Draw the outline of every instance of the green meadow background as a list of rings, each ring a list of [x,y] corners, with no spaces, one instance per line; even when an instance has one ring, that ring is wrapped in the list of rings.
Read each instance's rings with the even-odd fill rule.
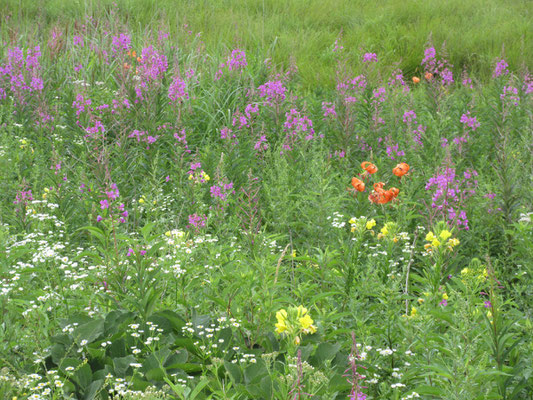
[[[50,29],[70,29],[74,21],[82,21],[86,14],[95,16],[110,13],[117,24],[125,24],[135,37],[151,34],[145,29],[157,27],[172,34],[183,29],[185,23],[194,34],[199,33],[211,54],[238,46],[242,47],[249,56],[263,59],[270,58],[276,63],[296,62],[304,86],[312,87],[318,83],[331,86],[334,82],[335,64],[332,50],[336,39],[342,31],[343,44],[354,67],[361,62],[361,54],[368,51],[377,53],[384,73],[395,67],[400,67],[408,78],[420,73],[420,62],[424,47],[430,39],[439,53],[444,42],[456,76],[466,65],[473,75],[482,80],[489,79],[496,58],[503,56],[514,69],[532,66],[532,2],[527,0],[379,0],[289,0],[125,0],[121,1],[39,0],[1,0],[0,5],[2,40],[18,40],[27,36],[47,35]],[[10,18],[10,28],[5,27]],[[19,26],[16,32],[12,26]]]

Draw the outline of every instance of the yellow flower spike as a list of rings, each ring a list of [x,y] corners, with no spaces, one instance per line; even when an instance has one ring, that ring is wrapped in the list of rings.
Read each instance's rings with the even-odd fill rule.
[[[276,314],[276,319],[277,317],[278,321],[280,320],[285,320],[287,317],[287,311],[284,309],[280,309]]]
[[[298,318],[300,318],[306,315],[308,311],[307,308],[306,308],[301,305],[297,307],[298,313]]]
[[[371,219],[373,220],[367,221],[366,225],[366,229],[369,230],[371,230],[376,224],[376,223],[375,219]]]
[[[444,242],[445,241],[449,238],[450,238],[452,234],[448,230],[444,230],[439,234],[440,240],[441,238]]]

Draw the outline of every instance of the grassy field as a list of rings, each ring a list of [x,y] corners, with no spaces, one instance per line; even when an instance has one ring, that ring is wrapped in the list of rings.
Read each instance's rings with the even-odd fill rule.
[[[469,1],[419,2],[308,1],[230,1],[87,2],[3,0],[0,7],[0,399],[23,400],[108,399],[267,400],[533,400],[533,208],[533,76],[531,72],[531,25],[526,2]]]
[[[336,64],[332,52],[335,41],[341,33],[350,63],[355,66],[360,65],[363,52],[374,52],[380,54],[381,68],[389,72],[392,66],[399,66],[408,78],[420,72],[420,55],[430,39],[439,50],[444,45],[457,75],[466,67],[480,79],[488,79],[495,59],[502,56],[517,70],[533,66],[532,29],[532,13],[529,0],[452,0],[448,1],[390,0],[375,2],[363,0],[299,0],[284,2],[273,0],[201,0],[197,1],[167,0],[154,1],[138,0],[123,1],[3,0],[0,10],[15,35],[28,36],[46,35],[49,29],[72,30],[73,21],[81,21],[86,14],[103,15],[112,13],[111,23],[122,24],[141,36],[160,29],[175,35],[186,23],[195,34],[199,33],[211,53],[220,54],[229,48],[243,47],[249,56],[261,60],[269,58],[286,66],[293,58],[299,68],[299,75],[307,88],[312,89],[318,85],[333,86]]]

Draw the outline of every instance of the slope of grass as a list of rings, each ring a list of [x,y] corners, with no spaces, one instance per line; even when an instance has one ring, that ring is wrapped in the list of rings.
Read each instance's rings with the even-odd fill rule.
[[[342,41],[352,65],[360,63],[362,53],[369,51],[379,54],[381,68],[388,72],[394,64],[399,66],[407,76],[417,74],[424,45],[431,39],[438,49],[445,43],[450,60],[458,74],[467,64],[470,71],[481,78],[487,78],[497,57],[503,56],[513,66],[532,66],[531,37],[532,28],[530,2],[517,0],[452,0],[448,1],[392,0],[373,2],[362,0],[297,0],[286,2],[275,0],[190,1],[174,0],[70,1],[57,0],[41,1],[19,0],[4,0],[0,6],[5,21],[11,19],[10,25],[20,27],[20,32],[11,32],[11,38],[25,32],[34,35],[45,34],[48,28],[71,29],[71,21],[82,21],[85,15],[113,14],[111,20],[126,22],[130,30],[144,31],[142,27],[150,26],[174,33],[186,24],[193,33],[201,32],[201,37],[211,51],[218,51],[222,48],[240,46],[250,54],[286,63],[292,58],[297,64],[304,83],[309,87],[318,83],[332,85],[335,66],[332,51],[335,40],[342,31]]]

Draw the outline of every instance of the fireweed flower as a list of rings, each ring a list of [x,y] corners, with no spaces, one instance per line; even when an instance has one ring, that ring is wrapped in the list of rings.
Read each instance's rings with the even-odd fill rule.
[[[407,126],[408,131],[412,134],[413,141],[415,147],[423,147],[422,138],[426,131],[426,127],[422,125],[417,123],[417,118],[416,114],[414,110],[407,110],[403,115],[403,121]]]
[[[503,90],[503,92],[500,96],[500,98],[504,103],[508,103],[514,105],[514,106],[518,106],[520,99],[518,95],[518,89],[512,86],[505,86]]]
[[[189,95],[187,91],[187,87],[185,82],[180,76],[176,76],[169,87],[168,94],[168,98],[174,103],[178,102],[180,103],[184,101],[189,99]]]
[[[372,62],[378,62],[378,61],[376,53],[365,53],[363,56],[363,63]]]
[[[455,168],[445,167],[437,170],[437,172],[427,183],[425,189],[428,191],[433,190],[431,207],[437,214],[442,216],[449,221],[457,224],[460,229],[468,230],[469,228],[466,212],[462,210],[463,204],[467,199],[475,194],[475,189],[477,186],[477,172],[474,170],[468,170],[463,173],[463,178],[457,177]]]
[[[228,57],[225,63],[221,63],[218,70],[215,75],[215,80],[219,80],[223,74],[223,70],[226,69],[229,71],[243,70],[247,65],[246,55],[244,51],[239,49],[234,49]]]
[[[335,117],[337,116],[337,114],[335,110],[335,105],[334,103],[326,102],[322,102],[322,109],[324,113],[323,114],[324,118],[327,118],[328,116]]]
[[[188,220],[189,224],[188,223],[187,228],[196,232],[198,232],[203,228],[206,226],[207,218],[205,214],[201,215],[195,213],[193,214],[188,216]]]
[[[509,74],[508,66],[507,62],[503,59],[499,60],[501,61],[498,61],[495,67],[492,77],[495,79],[503,75],[505,75]]]
[[[274,104],[278,104],[284,101],[286,97],[285,95],[286,89],[281,81],[277,80],[278,81],[269,81],[262,85],[258,87],[260,93],[260,97],[265,99],[267,103],[271,105]]]
[[[131,47],[131,39],[130,35],[122,33],[118,36],[113,36],[112,41],[112,48],[114,53],[121,52],[127,52]]]

